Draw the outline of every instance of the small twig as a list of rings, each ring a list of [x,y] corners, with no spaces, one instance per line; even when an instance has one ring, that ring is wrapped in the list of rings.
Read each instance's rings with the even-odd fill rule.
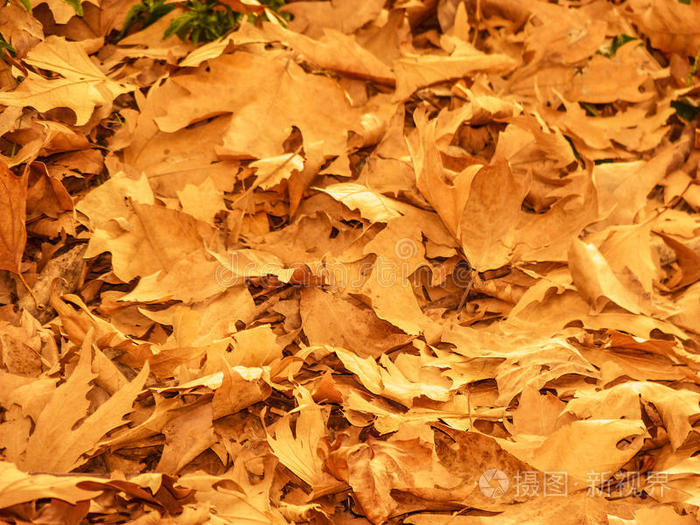
[[[31,287],[28,284],[20,272],[15,275],[17,275],[20,281],[23,285],[32,298],[38,311],[44,310],[46,305],[41,304],[38,298]]]
[[[473,427],[473,424],[471,406],[471,392],[470,385],[468,384],[466,385],[467,389],[467,395],[468,409],[469,427],[470,431]]]
[[[464,308],[467,302],[469,293],[471,292],[473,285],[473,280],[470,279],[460,300],[457,310],[460,311]]]

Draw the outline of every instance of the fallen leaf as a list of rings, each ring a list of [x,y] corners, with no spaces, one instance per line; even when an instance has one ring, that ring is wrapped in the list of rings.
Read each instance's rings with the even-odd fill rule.
[[[30,51],[25,59],[28,64],[60,74],[61,78],[49,79],[32,72],[28,76],[17,89],[11,92],[0,93],[0,103],[10,106],[31,106],[42,112],[61,107],[70,108],[75,114],[75,125],[82,125],[87,123],[97,105],[109,110],[114,99],[119,95],[134,90],[135,86],[112,80],[108,77],[91,61],[81,45],[55,36],[49,36],[45,41],[39,44]]]
[[[35,428],[28,440],[24,461],[20,464],[25,471],[46,471],[58,473],[69,472],[82,464],[86,460],[81,457],[92,451],[102,437],[115,428],[124,424],[123,417],[131,411],[134,400],[141,391],[149,373],[149,366],[145,366],[137,377],[99,406],[94,412],[86,414],[90,404],[86,396],[91,388],[90,382],[95,378],[90,369],[92,359],[91,354],[92,335],[88,333],[85,343],[81,349],[78,365],[65,383],[56,389],[35,421]]]
[[[15,272],[19,271],[26,240],[25,218],[26,214],[27,180],[26,175],[19,177],[13,174],[5,163],[0,160],[0,182],[2,205],[2,214],[0,232],[0,269]]]

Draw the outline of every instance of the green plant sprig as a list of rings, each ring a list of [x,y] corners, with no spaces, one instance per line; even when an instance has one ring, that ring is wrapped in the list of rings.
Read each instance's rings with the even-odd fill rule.
[[[151,25],[159,19],[171,12],[175,8],[175,4],[166,4],[164,0],[142,0],[141,3],[133,5],[129,10],[125,19],[123,28],[114,40],[115,42],[124,38],[131,29],[136,28],[139,30],[143,29]]]
[[[172,22],[163,34],[165,39],[175,34],[182,40],[188,39],[196,45],[202,42],[208,42],[221,37],[237,27],[243,15],[234,11],[229,7],[216,1],[196,0],[187,0],[185,4],[185,11]]]
[[[176,34],[181,40],[189,40],[196,45],[200,43],[207,42],[220,38],[237,27],[247,15],[248,22],[256,23],[262,18],[269,19],[271,14],[279,22],[286,23],[291,17],[289,13],[279,12],[279,9],[285,5],[285,0],[260,0],[260,4],[266,9],[261,13],[244,13],[233,8],[225,3],[218,0],[186,0],[177,4],[173,3],[165,4],[166,0],[141,0],[141,3],[134,5],[128,13],[121,31],[113,41],[117,42],[134,30],[140,30],[152,24],[178,7],[182,10],[181,14],[171,22],[164,34],[164,39]]]

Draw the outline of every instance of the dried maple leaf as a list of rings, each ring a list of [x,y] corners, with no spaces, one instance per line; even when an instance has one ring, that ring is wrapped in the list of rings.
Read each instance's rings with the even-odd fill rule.
[[[374,222],[386,222],[393,218],[400,216],[400,212],[396,209],[391,200],[370,190],[366,187],[362,185],[353,183],[338,183],[319,189],[344,204],[351,209],[358,209],[362,217]]]
[[[422,396],[437,401],[446,401],[450,398],[451,381],[441,376],[437,370],[426,367],[421,367],[420,359],[412,360],[408,357],[392,362],[386,355],[382,355],[378,365],[372,357],[361,358],[352,353],[339,348],[332,349],[347,369],[356,375],[360,381],[370,392],[396,401],[408,407],[413,406],[414,400]]]
[[[30,51],[25,59],[28,64],[60,74],[61,78],[49,79],[30,71],[28,76],[14,91],[0,93],[0,103],[9,106],[31,106],[43,112],[56,108],[67,107],[74,111],[76,125],[82,125],[87,123],[96,106],[102,106],[109,112],[113,100],[119,95],[134,90],[134,86],[112,80],[105,75],[90,59],[80,43],[67,41],[61,37],[49,36],[45,41],[39,44]]]
[[[358,292],[370,299],[372,308],[379,318],[389,322],[409,335],[417,335],[425,332],[427,340],[432,341],[439,331],[438,327],[433,326],[429,317],[422,311],[414,293],[413,287],[407,276],[401,270],[401,266],[396,261],[396,255],[392,253],[393,257],[378,256],[369,276]]]
[[[592,305],[596,311],[602,310],[608,299],[632,313],[648,313],[653,309],[648,299],[641,292],[641,285],[633,278],[622,276],[622,281],[614,272],[604,257],[594,245],[576,239],[572,243],[569,254],[569,266],[574,283],[580,292]],[[639,291],[635,290],[635,285],[639,287]]]
[[[86,460],[83,455],[91,452],[98,444],[101,438],[110,431],[124,424],[123,417],[131,411],[133,402],[141,391],[150,371],[147,363],[137,377],[114,394],[93,412],[88,414],[90,403],[86,396],[92,388],[91,383],[95,376],[91,371],[92,351],[91,347],[92,333],[88,333],[80,353],[78,364],[68,380],[54,391],[36,420],[34,430],[28,441],[24,459],[19,465],[27,471],[69,472],[79,466]]]
[[[600,251],[615,272],[622,273],[626,267],[631,271],[643,287],[645,294],[653,294],[653,281],[658,282],[662,281],[661,270],[650,245],[651,235],[651,227],[647,224],[611,227],[600,233],[600,237],[606,236],[599,246]],[[636,257],[630,257],[631,253],[635,253]]]
[[[348,298],[333,296],[314,287],[302,291],[300,309],[304,332],[312,345],[326,344],[351,350],[363,357],[370,356],[375,357],[409,342],[410,337],[402,333],[389,323],[378,318],[371,310],[363,308]]]
[[[314,38],[321,37],[324,28],[332,28],[350,34],[374,19],[380,14],[384,5],[384,0],[369,0],[359,5],[352,0],[333,0],[329,2],[299,2],[291,3],[283,7],[284,11],[292,14],[294,18],[289,25],[291,30],[301,33],[305,33]]]
[[[481,271],[498,268],[508,263],[517,241],[516,225],[520,222],[520,210],[529,185],[527,180],[518,180],[504,162],[481,168],[472,181],[469,196],[460,219],[460,227],[462,246],[469,262],[476,270]]]
[[[200,403],[187,406],[172,412],[162,431],[165,436],[165,446],[159,462],[155,471],[171,474],[175,474],[196,457],[214,444],[216,439],[212,423],[213,414],[212,403]]]
[[[159,111],[155,120],[160,129],[167,132],[174,132],[192,123],[217,115],[234,112],[229,127],[223,137],[223,144],[217,148],[218,154],[224,156],[262,159],[285,154],[283,144],[295,126],[302,132],[307,158],[320,159],[345,152],[348,130],[357,127],[357,117],[337,84],[328,78],[308,74],[285,56],[259,55],[240,51],[230,55],[225,55],[209,61],[208,69],[172,78],[157,90],[158,98],[152,99]],[[259,115],[268,115],[262,120]],[[255,98],[248,98],[254,92]]]
[[[451,184],[444,179],[442,160],[436,142],[436,133],[437,119],[429,120],[425,112],[419,109],[414,114],[414,118],[419,134],[419,142],[416,148],[410,146],[416,177],[416,184],[419,190],[436,211],[451,234],[458,238],[460,231],[460,221],[469,193],[469,186],[471,177],[469,173],[461,174],[454,178]]]
[[[218,234],[213,227],[181,211],[153,205],[133,202],[127,208],[128,215],[120,221],[109,221],[104,227],[97,230],[91,239],[86,256],[90,257],[106,251],[112,252],[115,275],[127,282],[139,276],[147,276],[159,271],[167,275],[178,270],[178,264],[190,266],[185,260],[186,258],[205,259],[205,244],[217,249],[217,240]],[[212,277],[216,264],[212,259],[210,271],[204,271],[210,289],[208,297],[221,289]],[[185,268],[180,268],[180,277],[186,274]]]
[[[576,374],[581,376],[594,378],[598,376],[598,371],[573,347],[564,341],[552,337],[547,341],[539,341],[534,344],[521,343],[520,347],[504,355],[505,361],[499,365],[495,378],[498,384],[499,392],[499,403],[507,404],[519,393],[529,385],[538,389],[543,388],[548,382],[569,374]]]
[[[670,441],[673,448],[677,449],[683,445],[692,429],[691,425],[695,423],[700,415],[700,394],[691,391],[674,389],[657,383],[647,382],[627,382],[585,397],[573,400],[566,406],[566,412],[574,414],[580,419],[612,419],[621,418],[636,420],[641,420],[643,416],[641,400],[651,403],[660,413]]]
[[[512,441],[496,438],[500,446],[522,461],[543,472],[568,472],[568,486],[570,491],[584,489],[589,486],[592,475],[596,473],[607,476],[615,472],[640,450],[647,433],[642,420],[610,419],[574,421],[561,427],[545,437],[533,437]],[[624,447],[618,447],[617,443],[625,439],[629,440]]]
[[[327,491],[334,491],[339,483],[323,470],[323,461],[319,453],[325,433],[325,421],[321,407],[314,402],[309,391],[300,386],[297,390],[299,405],[297,409],[299,413],[293,435],[291,425],[291,414],[285,415],[275,426],[273,431],[274,435],[268,434],[267,440],[273,452],[280,462],[311,487],[320,495]]]
[[[304,55],[305,59],[323,68],[340,72],[355,77],[365,78],[383,84],[393,86],[395,82],[394,75],[390,68],[370,52],[356,42],[355,38],[329,28],[324,30],[324,36],[319,40],[314,40],[298,33],[273,25],[267,25],[266,34],[272,39],[278,39],[288,44],[298,52]]]
[[[27,174],[19,177],[12,172],[4,161],[0,160],[0,270],[6,270],[18,273],[26,240],[25,218],[26,214],[27,182]]]
[[[88,499],[98,494],[94,491],[79,487],[80,482],[91,480],[103,481],[99,478],[87,476],[69,477],[53,476],[49,474],[42,474],[34,475],[23,472],[10,462],[2,461],[0,465],[0,505],[2,509],[41,498],[56,498],[71,503],[75,503],[81,500]]]
[[[450,56],[426,55],[414,56],[397,59],[394,63],[397,87],[394,95],[396,100],[403,100],[411,95],[415,90],[445,81],[460,78],[481,71],[496,72],[505,74],[515,68],[516,62],[509,56],[495,53],[491,54],[485,54],[475,48],[468,47],[462,54],[457,52]]]

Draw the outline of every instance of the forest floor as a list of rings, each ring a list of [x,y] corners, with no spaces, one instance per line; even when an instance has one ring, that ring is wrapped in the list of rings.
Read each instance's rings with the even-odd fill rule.
[[[248,10],[236,29],[211,43],[192,0],[173,9],[159,0],[39,0],[30,12],[17,0],[0,7],[0,368],[0,523],[23,524],[450,524],[696,524],[700,515],[700,132],[696,129],[700,107],[699,1],[353,0],[294,2],[273,13],[253,0],[221,0],[211,20],[224,25],[234,10]]]

